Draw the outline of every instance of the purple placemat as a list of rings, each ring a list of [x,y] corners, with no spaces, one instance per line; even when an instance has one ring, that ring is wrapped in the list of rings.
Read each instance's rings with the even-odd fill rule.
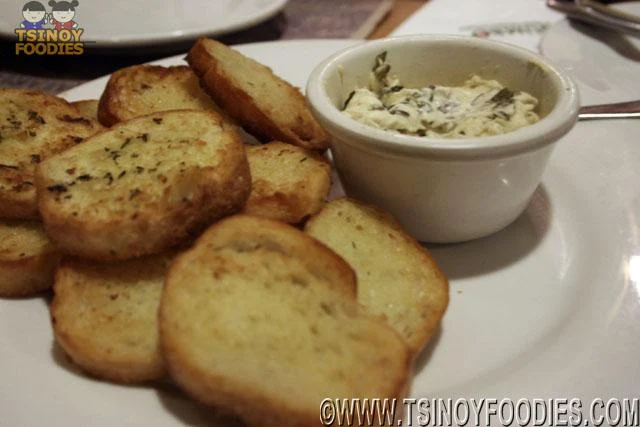
[[[364,38],[372,32],[378,22],[390,11],[394,4],[392,0],[302,0],[294,0],[287,5],[285,12],[288,23],[282,37],[287,39],[304,38]]]

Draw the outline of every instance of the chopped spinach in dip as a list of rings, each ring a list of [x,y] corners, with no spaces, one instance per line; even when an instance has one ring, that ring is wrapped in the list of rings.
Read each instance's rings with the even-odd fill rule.
[[[432,85],[424,88],[404,88],[397,77],[390,74],[391,67],[386,61],[386,51],[377,57],[370,78],[369,87],[359,88],[352,92],[345,103],[344,113],[363,123],[377,128],[395,131],[403,134],[443,138],[459,138],[496,135],[509,132],[537,122],[539,118],[535,111],[538,103],[537,99],[525,92],[513,92],[494,80],[485,80],[475,74],[460,87],[452,87]]]

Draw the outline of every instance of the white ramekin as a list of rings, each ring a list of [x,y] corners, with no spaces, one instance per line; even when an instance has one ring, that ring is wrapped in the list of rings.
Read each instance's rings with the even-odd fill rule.
[[[579,101],[578,89],[568,76],[537,54],[512,45],[470,37],[434,35],[420,35],[391,38],[363,43],[337,53],[318,65],[309,78],[306,91],[313,113],[332,138],[332,155],[347,195],[378,205],[392,213],[414,237],[422,241],[445,243],[464,241],[488,235],[506,227],[522,213],[539,183],[555,143],[570,130],[577,120]],[[541,120],[537,123],[510,133],[490,137],[459,139],[435,139],[397,134],[364,125],[343,114],[340,110],[353,89],[366,86],[376,56],[386,50],[387,60],[392,66],[391,73],[397,75],[406,87],[423,87],[431,84],[459,85],[475,74],[487,79],[496,79],[510,89],[525,91],[538,98]]]

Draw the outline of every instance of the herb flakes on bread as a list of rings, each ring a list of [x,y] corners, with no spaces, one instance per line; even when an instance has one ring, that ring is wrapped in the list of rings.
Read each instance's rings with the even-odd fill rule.
[[[77,146],[51,158],[39,165],[37,181],[39,205],[47,234],[66,252],[81,257],[105,261],[122,260],[163,251],[190,238],[217,219],[241,210],[250,192],[250,172],[243,143],[234,128],[213,112],[190,110],[178,110],[149,115],[119,124]]]
[[[38,219],[35,182],[35,171],[38,163],[53,155],[82,142],[103,128],[92,118],[81,115],[77,109],[66,101],[50,94],[16,89],[0,89],[0,218]]]

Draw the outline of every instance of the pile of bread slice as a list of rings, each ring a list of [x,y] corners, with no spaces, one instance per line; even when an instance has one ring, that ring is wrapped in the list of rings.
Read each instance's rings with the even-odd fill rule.
[[[190,396],[255,426],[317,426],[320,402],[325,398],[401,398],[408,391],[413,360],[435,332],[448,304],[448,282],[425,248],[405,233],[393,218],[376,208],[351,199],[326,200],[331,188],[331,167],[322,152],[329,147],[327,135],[312,117],[302,94],[263,65],[212,39],[199,39],[187,55],[189,66],[134,66],[114,72],[100,99],[69,103],[50,94],[0,88],[0,296],[27,297],[53,287],[54,295],[50,309],[55,339],[74,364],[92,376],[113,382],[134,383],[170,378]]]

